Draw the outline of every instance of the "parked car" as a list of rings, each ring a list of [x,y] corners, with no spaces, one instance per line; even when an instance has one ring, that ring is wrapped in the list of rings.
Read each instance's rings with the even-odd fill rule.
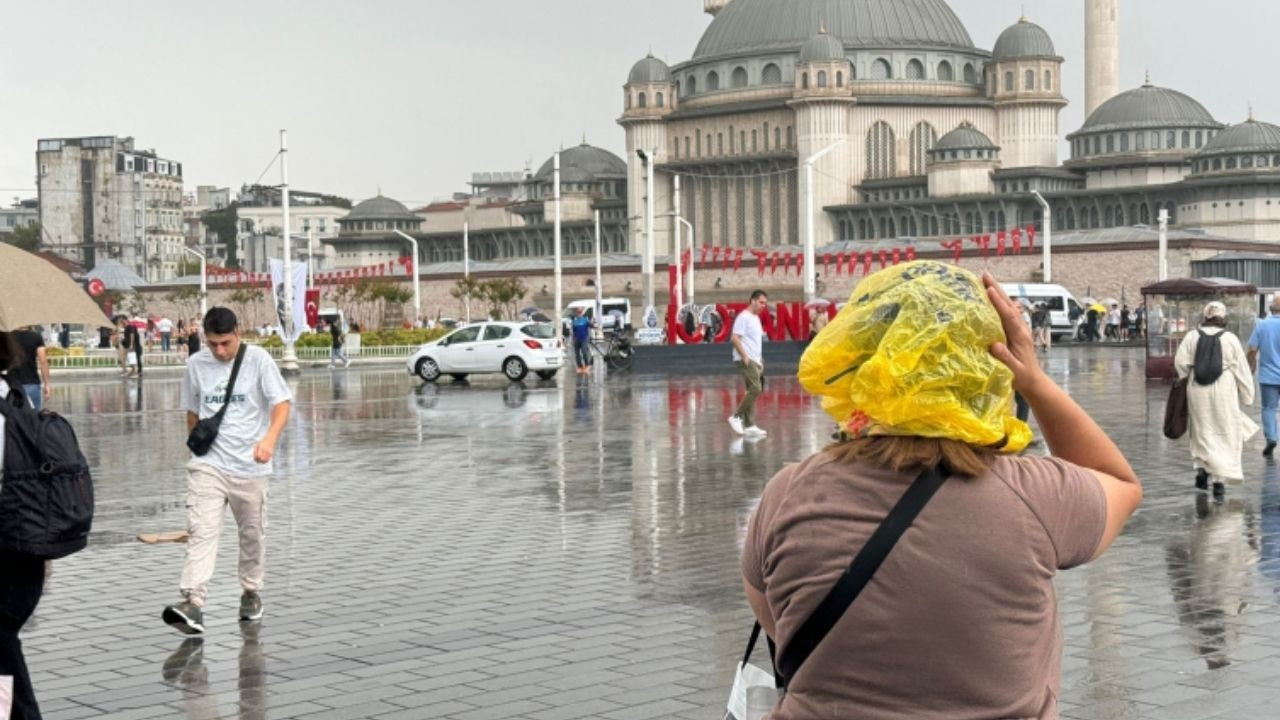
[[[631,305],[629,300],[625,298],[604,298],[601,302],[601,317],[598,326],[601,330],[613,331],[618,330],[627,330],[631,325]],[[572,321],[578,309],[582,309],[590,320],[595,321],[595,299],[585,299],[571,302],[562,313],[562,326],[566,334],[571,330]]]
[[[425,344],[407,360],[408,372],[428,382],[434,382],[442,375],[449,375],[460,380],[477,373],[503,373],[509,380],[520,381],[530,372],[547,381],[555,376],[564,361],[563,341],[556,337],[554,325],[544,323],[518,322],[479,322],[462,327],[435,341]]]
[[[1061,285],[1043,284],[1002,283],[1002,288],[1013,299],[1025,299],[1031,303],[1044,302],[1050,311],[1051,333],[1054,338],[1069,337],[1074,333],[1074,326],[1070,318],[1072,307],[1082,307],[1074,296]]]

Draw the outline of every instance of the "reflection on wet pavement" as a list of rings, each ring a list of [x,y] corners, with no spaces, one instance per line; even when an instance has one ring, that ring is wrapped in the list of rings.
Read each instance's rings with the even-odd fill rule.
[[[52,405],[74,421],[95,472],[100,509],[91,548],[59,563],[26,643],[46,717],[329,718],[708,717],[720,712],[749,624],[737,562],[741,529],[765,482],[777,469],[826,445],[831,423],[792,378],[772,376],[757,412],[770,437],[754,443],[734,437],[725,422],[739,393],[733,377],[571,377],[512,385],[492,379],[422,385],[395,369],[306,374],[294,383],[297,405],[271,487],[265,620],[260,625],[237,623],[233,532],[227,527],[205,617],[210,630],[202,641],[184,640],[159,622],[159,610],[175,597],[183,546],[138,544],[135,534],[184,528],[184,429],[176,378],[57,384]],[[1280,697],[1280,477],[1250,444],[1245,461],[1250,480],[1217,504],[1194,492],[1185,443],[1166,441],[1159,431],[1167,387],[1143,381],[1141,355],[1126,350],[1056,349],[1049,370],[1118,440],[1147,482],[1147,503],[1107,557],[1059,579],[1065,640],[1062,712],[1068,718],[1264,717]]]

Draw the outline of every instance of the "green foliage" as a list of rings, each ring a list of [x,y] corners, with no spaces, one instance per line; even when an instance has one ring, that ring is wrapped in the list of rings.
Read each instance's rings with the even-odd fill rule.
[[[15,228],[13,231],[2,236],[5,242],[27,251],[34,252],[38,250],[41,242],[41,230],[39,224],[32,224]]]
[[[176,271],[178,277],[194,275],[199,275],[201,269],[199,259],[188,257],[184,257],[178,261]]]
[[[194,317],[197,313],[199,294],[199,289],[193,286],[186,286],[177,289],[172,292],[167,294],[164,298],[167,302],[174,304],[178,307],[182,317]]]
[[[436,329],[421,329],[407,330],[401,329],[365,332],[360,334],[362,347],[416,346],[437,339],[451,331],[447,329],[438,328]],[[323,347],[330,347],[332,343],[331,335],[325,331],[316,333],[304,333],[297,342],[295,346],[304,348]],[[266,348],[283,347],[283,342],[278,335],[274,335],[260,343]]]
[[[490,317],[495,320],[502,320],[506,318],[514,319],[518,313],[518,303],[527,296],[527,289],[519,278],[497,278],[480,283],[481,297],[490,305]]]
[[[201,220],[214,238],[216,242],[226,244],[226,268],[240,268],[237,245],[238,203],[233,202],[224,208],[205,211],[201,216]]]
[[[321,195],[321,202],[325,205],[350,209],[353,207],[352,201],[344,197],[329,195]]]

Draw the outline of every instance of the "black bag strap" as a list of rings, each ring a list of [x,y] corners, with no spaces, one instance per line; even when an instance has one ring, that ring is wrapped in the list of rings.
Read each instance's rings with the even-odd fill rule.
[[[239,348],[234,362],[227,389],[222,405],[214,416],[220,421],[225,416],[236,382],[246,350],[247,345],[242,342]]]
[[[868,583],[901,537],[948,477],[935,467],[923,471],[907,490],[857,554],[850,565],[817,608],[791,639],[777,664],[783,686],[787,685],[810,655],[841,618]]]
[[[743,657],[742,664],[745,665],[749,663],[756,644],[762,632],[762,625],[757,621],[754,625]],[[772,638],[765,635],[769,651],[772,668],[775,679],[775,686],[780,689],[783,688],[782,680],[777,670],[777,660],[776,647]]]

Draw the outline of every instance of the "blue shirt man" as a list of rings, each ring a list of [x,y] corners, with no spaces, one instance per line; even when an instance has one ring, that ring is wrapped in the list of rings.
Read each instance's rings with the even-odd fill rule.
[[[590,372],[590,352],[588,343],[591,329],[591,319],[587,317],[582,308],[578,308],[572,322],[572,330],[575,365],[579,374],[586,374]]]
[[[1262,421],[1266,443],[1263,456],[1271,457],[1277,445],[1277,410],[1280,405],[1280,296],[1271,301],[1270,315],[1256,325],[1248,344],[1248,358],[1251,368],[1258,372],[1262,398]]]

